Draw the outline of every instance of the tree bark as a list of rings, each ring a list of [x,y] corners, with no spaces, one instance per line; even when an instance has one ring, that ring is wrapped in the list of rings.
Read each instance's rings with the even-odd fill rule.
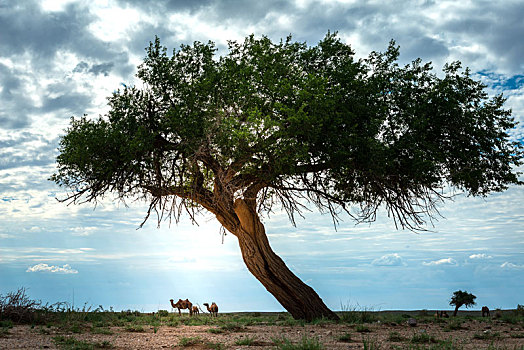
[[[308,321],[319,318],[325,318],[339,320],[338,316],[326,306],[322,300],[314,290],[303,282],[287,268],[284,262],[271,248],[265,232],[265,228],[254,209],[249,207],[243,199],[237,199],[234,204],[234,211],[239,223],[233,227],[225,227],[237,236],[244,261],[248,269],[295,319],[304,319]],[[225,221],[221,216],[220,221]]]
[[[454,317],[457,316],[458,310],[461,305],[456,305],[453,315]]]

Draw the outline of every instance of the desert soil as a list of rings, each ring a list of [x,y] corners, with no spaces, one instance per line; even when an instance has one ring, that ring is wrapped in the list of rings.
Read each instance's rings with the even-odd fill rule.
[[[415,327],[410,326],[406,323],[372,323],[364,325],[369,332],[362,332],[363,325],[333,324],[294,326],[249,326],[216,334],[209,331],[217,326],[162,326],[155,329],[149,326],[144,326],[144,332],[130,332],[121,327],[110,327],[112,334],[94,334],[89,331],[78,333],[65,333],[56,328],[22,326],[18,325],[10,329],[8,334],[0,338],[0,349],[58,349],[53,338],[58,336],[73,337],[77,340],[92,343],[111,345],[113,349],[169,349],[174,348],[197,349],[214,349],[213,344],[222,344],[222,349],[275,349],[274,340],[284,337],[294,342],[300,342],[303,337],[316,338],[322,343],[325,349],[363,349],[365,340],[369,348],[391,349],[418,348],[428,348],[439,343],[413,344],[411,341],[415,335],[426,333],[436,341],[447,341],[452,339],[455,348],[472,349],[524,349],[524,327],[497,321],[489,323],[476,320],[469,320],[462,324],[462,329],[447,331],[444,324],[432,323],[420,324]],[[254,340],[251,345],[235,345],[239,340],[248,337]],[[350,334],[351,341],[342,341],[338,339],[345,334]],[[181,344],[189,338],[193,338],[193,344]],[[477,339],[479,334],[488,339]]]

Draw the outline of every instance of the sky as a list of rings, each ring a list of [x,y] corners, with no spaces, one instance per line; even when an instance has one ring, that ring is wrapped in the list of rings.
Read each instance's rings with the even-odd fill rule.
[[[108,0],[62,1],[0,0],[0,295],[25,287],[28,296],[46,303],[64,302],[79,307],[145,311],[171,310],[168,299],[189,298],[194,304],[215,301],[222,311],[283,311],[282,307],[245,268],[235,236],[221,235],[220,226],[212,216],[201,216],[197,227],[184,217],[179,224],[151,220],[138,230],[146,211],[145,203],[104,201],[95,208],[90,204],[66,205],[55,200],[65,196],[64,190],[47,180],[54,171],[59,139],[73,115],[95,117],[107,112],[106,98],[124,84],[141,86],[135,75],[145,55],[144,49],[156,34],[169,50],[198,41],[214,41],[222,54],[227,53],[227,40],[242,40],[249,35],[266,35],[276,42],[291,34],[295,40],[316,45],[330,29],[355,50],[357,57],[366,57],[372,50],[384,51],[392,38],[400,47],[400,64],[406,64],[419,57],[432,63],[438,73],[445,63],[459,60],[470,69],[475,78],[484,81],[491,96],[503,93],[519,125],[510,132],[512,139],[524,142],[524,11],[523,1],[453,1],[249,0],[182,0],[178,1]],[[331,217],[308,211],[294,228],[282,212],[263,218],[271,245],[293,271],[314,289],[332,310],[448,309],[451,296],[455,290],[466,290],[477,296],[477,309],[486,304],[491,308],[512,308],[524,303],[524,188],[512,186],[505,192],[478,199],[461,195],[440,207],[442,217],[421,234],[397,229],[383,211],[375,223],[358,225],[346,216],[335,231]]]

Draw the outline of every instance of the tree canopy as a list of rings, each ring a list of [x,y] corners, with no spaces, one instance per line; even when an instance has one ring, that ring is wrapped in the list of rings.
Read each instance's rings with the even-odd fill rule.
[[[60,143],[57,172],[50,179],[71,190],[71,201],[96,201],[108,193],[116,193],[121,199],[142,197],[149,205],[146,221],[152,211],[157,211],[159,220],[168,216],[177,219],[185,211],[194,219],[199,210],[211,211],[225,228],[240,238],[242,232],[260,231],[258,215],[282,206],[292,220],[309,203],[336,218],[341,209],[359,220],[374,220],[379,207],[384,207],[399,226],[418,230],[435,211],[435,204],[445,197],[444,187],[450,186],[471,195],[481,195],[504,190],[511,184],[521,184],[514,168],[522,163],[522,145],[509,140],[508,131],[516,125],[502,95],[489,98],[482,83],[473,79],[468,69],[462,70],[459,62],[447,64],[439,78],[430,65],[418,59],[405,66],[398,65],[399,48],[392,41],[385,52],[373,52],[365,59],[356,59],[350,46],[339,39],[336,34],[329,33],[315,47],[292,41],[291,37],[276,43],[265,37],[248,36],[244,42],[229,42],[229,51],[218,58],[213,42],[181,46],[169,55],[157,37],[149,46],[144,61],[139,67],[137,77],[143,82],[141,86],[126,87],[109,96],[110,113],[97,119],[73,118]]]
[[[459,290],[454,292],[449,304],[455,306],[454,315],[455,316],[456,316],[459,308],[463,306],[467,308],[476,304],[475,300],[476,296],[466,291]]]
[[[383,204],[400,224],[415,227],[423,222],[420,214],[430,212],[444,185],[451,185],[475,196],[506,189],[508,184],[519,182],[511,167],[519,164],[522,156],[519,144],[508,140],[507,130],[516,126],[500,95],[488,99],[483,84],[471,78],[469,70],[461,72],[459,62],[445,65],[443,78],[436,77],[430,64],[417,60],[402,68],[397,62],[399,50],[392,41],[385,53],[372,52],[366,60],[355,60],[353,51],[333,34],[329,34],[315,47],[287,40],[276,44],[266,37],[259,39],[250,36],[242,43],[230,42],[228,54],[215,60],[215,44],[182,45],[170,58],[157,37],[147,50],[147,55],[137,74],[144,84],[143,88],[127,87],[109,97],[110,113],[98,120],[74,119],[61,141],[57,172],[52,179],[74,190],[75,199],[85,194],[88,201],[114,191],[123,198],[144,195],[159,209],[178,209],[179,203],[193,211],[195,204],[210,210],[221,203],[216,196],[231,198],[261,189],[259,210],[270,210],[275,203],[282,204],[292,216],[299,207],[297,198],[304,198],[333,213],[334,204],[346,209],[350,203],[360,206],[360,219],[373,219],[377,208]],[[171,200],[183,199],[172,206],[162,201],[165,195],[174,195]],[[218,192],[214,185],[221,176],[223,186]]]

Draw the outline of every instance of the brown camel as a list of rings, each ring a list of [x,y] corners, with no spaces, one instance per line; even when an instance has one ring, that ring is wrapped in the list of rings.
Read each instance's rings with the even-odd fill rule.
[[[200,314],[199,313],[199,309],[198,306],[192,306],[192,313],[196,315]]]
[[[482,310],[482,317],[486,317],[485,316],[489,317],[490,315],[490,311],[488,307],[487,306],[483,306],[481,310]]]
[[[177,308],[179,312],[179,316],[181,313],[180,309],[188,309],[190,314],[191,317],[193,312],[192,306],[192,303],[187,299],[183,300],[181,299],[180,298],[176,304],[175,302],[174,304],[173,299],[170,299],[171,304],[173,308]]]
[[[205,305],[208,311],[209,313],[210,311],[211,316],[213,316],[217,317],[218,315],[218,307],[216,303],[214,302],[213,302],[210,307],[208,303],[203,303],[203,305]]]
[[[449,318],[449,316],[446,311],[436,311],[435,316],[437,318]]]

